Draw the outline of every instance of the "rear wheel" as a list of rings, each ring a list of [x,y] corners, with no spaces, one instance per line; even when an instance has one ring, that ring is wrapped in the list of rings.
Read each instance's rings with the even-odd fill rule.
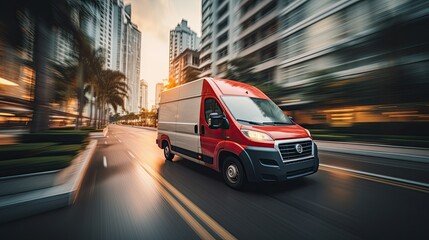
[[[230,156],[225,159],[222,170],[222,174],[225,182],[227,185],[235,189],[242,189],[244,186],[246,182],[245,172],[243,167],[239,160],[234,157]]]
[[[165,142],[163,145],[163,150],[165,159],[169,161],[172,161],[173,157],[174,159],[174,155],[175,154],[171,153],[171,150],[168,143]]]

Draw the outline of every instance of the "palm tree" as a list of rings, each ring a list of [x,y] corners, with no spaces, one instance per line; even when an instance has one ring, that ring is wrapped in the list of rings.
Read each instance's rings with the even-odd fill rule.
[[[33,58],[33,64],[36,74],[34,94],[33,113],[32,121],[30,127],[30,132],[39,132],[49,129],[50,104],[52,91],[50,81],[51,75],[51,71],[49,70],[51,54],[51,49],[53,45],[53,29],[58,28],[70,33],[75,37],[78,29],[73,19],[73,15],[77,9],[82,10],[82,15],[88,4],[97,5],[96,0],[46,0],[42,1],[26,0],[15,0],[13,1],[2,1],[0,5],[0,40],[5,42],[14,48],[19,49],[22,47],[22,41],[24,34],[24,30],[32,27],[23,24],[22,18],[30,19],[34,27]]]
[[[120,106],[125,111],[125,103],[124,99],[128,96],[128,86],[126,82],[125,83],[126,76],[122,73],[118,71],[108,70],[101,70],[100,77],[96,79],[99,81],[96,85],[95,91],[97,99],[97,104],[100,110],[99,121],[99,126],[104,124],[107,109],[110,105],[116,113]]]
[[[92,121],[93,109],[93,97],[94,99],[96,85],[100,82],[101,74],[103,70],[104,60],[105,62],[103,50],[102,48],[95,50],[88,44],[82,44],[79,52],[78,63],[75,68],[76,78],[76,88],[78,99],[78,115],[76,123],[76,129],[80,128],[80,124],[82,121],[83,110],[86,103],[85,93],[90,93],[90,99],[88,100],[90,104],[90,121]]]
[[[94,87],[99,83],[98,78],[100,78],[100,74],[103,69],[104,60],[103,49],[94,50],[87,41],[80,44],[80,51],[70,60],[63,64],[54,64],[53,68],[55,82],[54,101],[57,102],[63,102],[71,98],[76,98],[78,103],[78,115],[76,121],[76,129],[80,128],[82,120],[82,114],[84,106],[89,102],[91,104],[90,109],[90,121],[92,121],[93,107]],[[87,93],[90,93],[90,98],[86,99]]]

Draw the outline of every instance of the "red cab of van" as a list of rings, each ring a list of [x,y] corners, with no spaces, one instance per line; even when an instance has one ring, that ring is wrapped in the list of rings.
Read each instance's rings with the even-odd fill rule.
[[[225,183],[231,187],[237,189],[241,188],[248,182],[283,181],[308,175],[317,172],[319,166],[318,151],[309,131],[294,122],[274,103],[260,90],[250,85],[235,81],[222,79],[204,78],[162,92],[159,111],[157,143],[159,147],[163,149],[166,160],[171,160],[176,155],[206,166],[220,172],[223,176]]]

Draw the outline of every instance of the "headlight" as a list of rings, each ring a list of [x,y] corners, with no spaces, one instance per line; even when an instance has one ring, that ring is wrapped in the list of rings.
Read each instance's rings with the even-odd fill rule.
[[[311,136],[311,134],[309,130],[305,129],[304,129],[307,133],[310,138]]]
[[[248,138],[252,140],[261,141],[271,141],[273,140],[268,134],[256,131],[248,130],[241,130],[244,135]]]

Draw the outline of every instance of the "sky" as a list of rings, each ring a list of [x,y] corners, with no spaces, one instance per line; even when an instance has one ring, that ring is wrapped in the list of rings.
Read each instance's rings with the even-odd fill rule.
[[[201,0],[124,0],[125,5],[131,3],[132,9],[132,22],[136,24],[141,33],[141,68],[140,79],[146,80],[149,86],[148,97],[149,102],[148,107],[151,108],[155,101],[155,87],[156,83],[168,78],[169,44],[169,31],[173,29],[180,23],[182,18],[188,20],[188,26],[201,37]]]

